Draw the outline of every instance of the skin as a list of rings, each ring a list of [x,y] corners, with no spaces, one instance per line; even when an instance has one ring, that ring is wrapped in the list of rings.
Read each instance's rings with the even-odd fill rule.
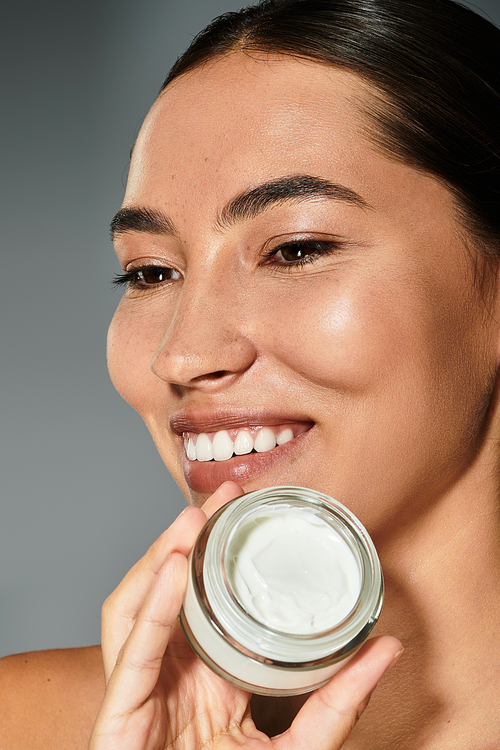
[[[350,507],[374,533],[382,536],[390,520],[411,522],[454,485],[476,456],[478,435],[491,395],[498,354],[496,323],[488,316],[479,290],[473,291],[471,262],[455,221],[450,194],[435,180],[377,153],[363,136],[359,113],[349,100],[364,93],[361,84],[350,75],[308,62],[260,61],[236,54],[175,82],[153,107],[136,144],[123,206],[160,210],[172,218],[178,237],[131,232],[118,233],[115,245],[122,267],[129,270],[147,263],[175,269],[182,277],[177,281],[125,293],[109,332],[109,369],[116,388],[143,417],[164,460],[191,503],[199,506],[209,497],[187,485],[181,438],[169,428],[169,421],[182,410],[195,416],[219,410],[230,414],[239,409],[243,425],[253,409],[277,411],[285,419],[311,420],[315,426],[298,441],[293,456],[244,481],[245,491],[290,481],[331,493]],[[355,190],[370,208],[319,198],[278,206],[222,231],[214,224],[223,206],[246,189],[284,175],[317,175]],[[298,269],[263,262],[263,253],[290,236],[333,239],[340,236],[341,250]]]
[[[369,101],[371,90],[354,75],[310,62],[234,53],[180,78],[161,95],[148,116],[135,147],[123,206],[166,213],[175,233],[118,232],[115,245],[122,267],[127,271],[149,264],[174,269],[172,280],[126,292],[109,331],[109,369],[116,388],[143,417],[164,460],[193,506],[200,506],[209,494],[191,487],[180,435],[170,428],[179,414],[217,430],[236,421],[256,424],[251,411],[271,412],[274,421],[305,420],[314,425],[267,466],[248,465],[239,482],[245,491],[277,484],[300,484],[324,491],[348,505],[369,529],[381,554],[388,594],[380,628],[399,637],[410,652],[392,680],[388,677],[345,747],[373,747],[374,737],[391,747],[442,747],[498,739],[489,685],[477,679],[478,663],[492,681],[496,639],[482,652],[477,627],[492,631],[492,614],[486,605],[498,596],[498,533],[494,520],[498,504],[496,431],[498,416],[496,381],[499,360],[498,289],[474,281],[476,254],[459,221],[451,194],[439,181],[379,152],[370,142],[360,104]],[[221,228],[219,218],[226,205],[255,186],[291,175],[312,175],[344,186],[361,197],[363,203],[320,197],[286,202]],[[340,239],[339,250],[298,268],[283,267],[283,256],[265,257],[282,242],[296,238]]]
[[[129,574],[105,606],[103,613],[103,649],[107,686],[106,694],[89,745],[90,750],[177,748],[209,747],[220,748],[310,748],[311,732],[316,732],[315,748],[325,750],[340,747],[361,714],[376,683],[400,656],[401,644],[395,638],[385,637],[372,640],[363,647],[345,669],[325,686],[312,694],[287,730],[272,738],[258,728],[250,712],[250,694],[231,685],[215,675],[196,657],[186,642],[177,619],[185,587],[188,554],[208,514],[242,492],[236,484],[225,483],[202,509],[188,508]],[[274,727],[267,730],[274,735]]]
[[[372,749],[492,748],[498,746],[498,654],[494,605],[500,593],[498,554],[498,402],[496,381],[500,354],[499,299],[496,278],[475,282],[475,264],[482,264],[458,220],[451,194],[440,182],[380,153],[370,142],[360,103],[370,101],[370,88],[352,74],[310,62],[233,53],[178,79],[160,96],[147,117],[135,147],[123,207],[167,214],[175,232],[118,231],[115,246],[124,271],[150,266],[172,270],[171,278],[151,286],[127,289],[109,330],[109,373],[117,389],[143,417],[164,460],[191,505],[127,576],[103,610],[103,647],[106,693],[90,745],[93,750],[119,748],[268,746]],[[382,680],[360,722],[350,732],[380,677],[393,665],[401,650],[399,641],[386,635],[367,644],[355,661],[306,702],[289,730],[273,741],[268,738],[281,730],[266,721],[267,701],[252,701],[252,720],[248,711],[249,695],[224,684],[191,655],[175,623],[185,584],[187,554],[207,515],[239,492],[280,484],[302,484],[328,493],[350,507],[367,527],[377,545],[386,579],[386,599],[378,632],[395,634],[407,649],[401,663]],[[305,424],[311,429],[260,461],[253,453],[233,469],[207,467],[201,482],[195,482],[183,450],[182,423],[194,431],[291,422]],[[292,175],[311,175],[345,187],[361,200],[320,196],[289,200],[224,226],[218,220],[224,207],[246,190]],[[298,267],[285,267],[284,256],[268,254],[290,240],[335,241],[337,248]],[[210,486],[225,473],[242,486],[226,483],[212,498]],[[272,707],[273,720],[288,706]]]

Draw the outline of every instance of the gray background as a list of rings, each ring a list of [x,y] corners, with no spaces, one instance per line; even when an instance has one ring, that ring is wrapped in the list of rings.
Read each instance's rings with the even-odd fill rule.
[[[183,499],[161,462],[141,420],[115,393],[105,370],[105,333],[120,294],[109,285],[118,268],[107,236],[109,220],[120,206],[130,147],[169,67],[199,29],[217,14],[243,6],[244,2],[225,0],[3,0],[0,36],[2,158],[1,162],[0,239],[1,402],[0,413],[0,655],[34,649],[87,645],[99,642],[100,605],[129,568],[182,509]],[[481,0],[477,4],[500,25],[500,0]]]

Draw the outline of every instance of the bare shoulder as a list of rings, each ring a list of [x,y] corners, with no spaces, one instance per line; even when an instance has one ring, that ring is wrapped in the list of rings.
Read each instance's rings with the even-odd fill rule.
[[[0,662],[0,750],[46,750],[58,747],[67,750],[86,750],[93,723],[104,693],[104,677],[100,646],[33,652],[4,657]]]

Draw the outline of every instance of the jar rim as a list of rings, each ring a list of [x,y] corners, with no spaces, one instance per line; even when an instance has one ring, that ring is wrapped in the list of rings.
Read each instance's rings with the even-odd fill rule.
[[[366,529],[348,508],[325,494],[304,487],[282,486],[259,490],[240,496],[226,504],[210,518],[199,536],[192,553],[191,572],[199,605],[217,632],[238,651],[257,661],[278,665],[284,665],[307,669],[344,659],[359,646],[376,624],[383,601],[383,577],[376,549]],[[227,548],[238,524],[242,523],[256,512],[262,512],[264,502],[267,508],[307,508],[329,523],[348,545],[360,569],[360,591],[356,602],[348,614],[331,628],[313,633],[290,633],[274,629],[253,618],[235,597],[225,571],[224,561]]]

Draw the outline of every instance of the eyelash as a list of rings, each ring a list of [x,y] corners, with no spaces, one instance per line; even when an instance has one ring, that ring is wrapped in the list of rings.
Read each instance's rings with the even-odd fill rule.
[[[173,278],[163,279],[159,279],[153,283],[147,283],[143,280],[141,281],[140,277],[149,272],[153,272],[159,275],[164,274],[180,274],[176,270],[161,266],[151,265],[136,267],[122,274],[117,274],[113,280],[113,285],[117,287],[127,287],[131,289],[150,289],[169,281],[173,281],[178,280]]]
[[[333,254],[339,250],[340,242],[331,240],[296,240],[281,244],[263,255],[264,261],[261,265],[274,267],[278,271],[292,272],[303,267],[308,264],[316,262],[319,258]],[[135,268],[122,274],[117,274],[112,282],[114,286],[138,290],[151,289],[169,281],[176,281],[176,278],[160,279],[151,285],[140,279],[140,275],[144,278],[144,273],[153,272],[159,275],[166,272],[180,275],[178,271],[161,266],[149,265]],[[310,254],[289,261],[283,260],[272,260],[280,253],[293,248],[306,248]]]

